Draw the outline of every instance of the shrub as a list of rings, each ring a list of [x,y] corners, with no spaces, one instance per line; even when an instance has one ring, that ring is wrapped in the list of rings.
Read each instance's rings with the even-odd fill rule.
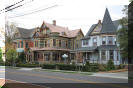
[[[77,65],[63,64],[44,64],[42,65],[42,69],[55,69],[64,70],[77,71],[82,70],[80,71],[89,72],[94,72],[98,71],[98,64],[90,64],[89,62],[84,66]]]
[[[4,62],[0,62],[0,66],[4,66],[6,64]]]
[[[28,68],[32,67],[30,68],[35,67],[39,67],[39,64],[35,64],[25,63],[26,64],[19,63],[21,64],[16,64],[16,67],[30,67]]]
[[[58,68],[58,69],[63,70],[68,70],[75,71],[76,70],[76,66],[75,65],[65,64],[56,64]]]
[[[106,71],[106,65],[100,64],[98,66],[98,70],[101,71]]]
[[[82,71],[87,72],[94,72],[98,71],[98,64],[86,62],[88,63],[84,64],[86,65],[82,67]]]
[[[107,70],[115,70],[115,67],[113,61],[110,59],[107,64]]]
[[[43,64],[42,67],[42,69],[56,69],[56,65],[54,64]]]

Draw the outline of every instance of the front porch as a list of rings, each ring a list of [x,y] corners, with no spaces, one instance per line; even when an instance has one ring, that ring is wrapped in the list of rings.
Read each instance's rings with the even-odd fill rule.
[[[42,64],[47,63],[48,65],[48,63],[52,64],[57,63],[63,63],[67,64],[71,62],[70,57],[70,53],[67,51],[58,51],[52,50],[54,51],[48,51],[42,50],[40,51],[34,51],[26,55],[27,56],[26,60],[28,61],[26,62],[32,62],[30,63],[39,62],[37,63]],[[68,55],[68,59],[67,57],[66,59],[61,56],[65,54]]]

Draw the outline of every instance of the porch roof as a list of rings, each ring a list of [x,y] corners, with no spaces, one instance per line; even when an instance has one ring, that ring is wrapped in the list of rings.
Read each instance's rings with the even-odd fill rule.
[[[115,45],[102,45],[98,47],[98,50],[118,50],[118,47]]]
[[[49,48],[31,48],[32,51],[70,51],[70,49],[57,48],[51,48],[47,47]]]
[[[94,52],[97,48],[97,46],[92,46],[94,47],[83,47],[76,49],[76,51],[85,52]]]

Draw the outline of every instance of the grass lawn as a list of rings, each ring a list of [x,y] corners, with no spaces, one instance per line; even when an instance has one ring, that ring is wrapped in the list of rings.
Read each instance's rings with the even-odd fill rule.
[[[92,75],[94,73],[90,72],[84,72],[72,71],[61,70],[57,70],[47,69],[40,69],[42,70],[36,69],[36,71],[42,71],[51,72],[55,72],[66,73],[70,74],[68,73],[72,74],[76,74],[87,75]]]
[[[8,88],[6,87],[1,87],[0,85],[0,88]]]

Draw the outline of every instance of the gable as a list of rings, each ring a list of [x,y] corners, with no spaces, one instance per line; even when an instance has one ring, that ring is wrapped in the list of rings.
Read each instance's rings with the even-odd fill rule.
[[[91,35],[100,33],[102,26],[102,24],[98,23],[96,27],[95,27],[91,33]]]

